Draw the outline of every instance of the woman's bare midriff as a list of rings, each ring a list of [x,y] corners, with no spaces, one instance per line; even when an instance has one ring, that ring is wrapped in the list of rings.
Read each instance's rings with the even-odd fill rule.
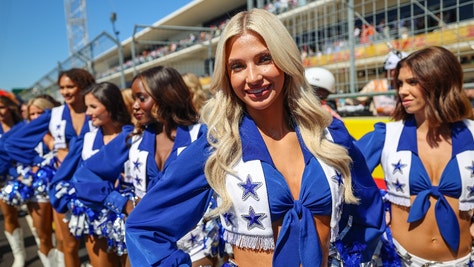
[[[247,249],[241,248],[234,246],[233,250],[235,261],[239,267],[265,267],[272,266],[272,262],[273,250],[263,251],[264,250],[258,251],[251,249]]]
[[[272,266],[273,250],[258,250],[241,248],[234,246],[233,247],[234,258],[236,263],[239,267],[265,267]],[[323,259],[327,259],[329,252],[330,226],[330,222],[331,216],[317,215],[313,217],[316,226],[318,230],[318,235],[320,242],[321,250],[322,248]],[[281,228],[282,220],[280,220],[273,223],[274,240],[277,240],[278,234]],[[323,260],[321,266],[327,266],[327,260]]]
[[[472,240],[469,229],[471,223],[470,216],[471,212],[459,212],[457,199],[446,197],[456,215],[459,223],[461,236],[459,248],[457,252],[450,250],[441,235],[435,218],[434,207],[436,203],[436,199],[430,198],[431,205],[425,217],[417,222],[408,224],[407,220],[410,208],[392,204],[392,217],[390,226],[394,239],[411,254],[428,260],[437,261],[448,261],[460,258],[465,256],[471,252]],[[450,225],[443,225],[440,227],[454,227]]]
[[[56,155],[56,156],[61,164],[62,160],[63,161],[66,156],[68,152],[68,149],[66,148],[62,149],[58,149]]]

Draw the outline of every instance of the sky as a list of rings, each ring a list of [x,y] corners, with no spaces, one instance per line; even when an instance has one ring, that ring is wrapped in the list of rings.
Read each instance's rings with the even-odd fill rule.
[[[69,46],[68,42],[64,0],[0,0],[0,88],[9,91],[15,88],[29,88],[46,74],[58,66],[58,62],[62,62],[69,57]],[[113,36],[112,24],[109,17],[113,11],[118,15],[115,24],[121,42],[132,35],[135,24],[150,25],[192,1],[190,0],[86,0],[87,27],[90,41],[105,31]]]

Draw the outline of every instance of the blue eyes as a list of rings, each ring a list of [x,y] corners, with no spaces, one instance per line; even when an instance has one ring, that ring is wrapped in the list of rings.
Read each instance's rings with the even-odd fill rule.
[[[271,55],[267,54],[269,55],[264,55],[260,56],[257,60],[257,64],[260,65],[268,64],[272,63],[272,59]],[[245,64],[243,64],[239,62],[234,62],[236,63],[231,63],[229,67],[231,69],[229,70],[237,71],[241,70],[245,68]]]

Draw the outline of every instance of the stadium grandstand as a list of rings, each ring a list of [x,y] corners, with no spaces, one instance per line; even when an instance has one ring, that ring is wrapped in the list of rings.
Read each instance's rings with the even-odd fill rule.
[[[456,55],[463,66],[466,90],[474,90],[474,0],[268,0],[195,0],[151,25],[135,25],[131,36],[120,43],[115,39],[114,35],[104,31],[68,58],[58,63],[58,67],[48,72],[30,88],[22,91],[20,97],[26,100],[38,94],[47,93],[60,99],[58,87],[55,83],[60,70],[74,67],[85,68],[95,75],[97,82],[110,81],[124,88],[129,86],[132,77],[141,70],[158,65],[172,66],[181,72],[192,72],[200,76],[201,81],[206,88],[212,76],[213,66],[213,57],[221,31],[230,17],[240,11],[253,8],[263,8],[277,14],[295,40],[301,52],[302,61],[306,67],[322,66],[328,69],[335,75],[337,93],[328,97],[335,102],[350,133],[356,139],[372,129],[375,122],[389,120],[389,117],[375,117],[368,111],[366,106],[361,110],[356,106],[347,105],[347,100],[364,95],[358,92],[363,86],[373,79],[383,78],[385,57],[391,51],[396,50],[408,53],[430,45],[437,45],[446,47]],[[384,187],[382,170],[378,166],[373,174],[380,187]],[[392,89],[390,93],[370,93],[365,95],[394,94]]]
[[[302,59],[306,67],[321,66],[328,68],[335,74],[337,93],[331,97],[353,97],[369,81],[383,75],[383,64],[385,56],[392,48],[408,53],[429,45],[440,45],[449,49],[457,55],[463,66],[466,88],[470,88],[474,80],[474,0],[311,0],[195,0],[151,25],[135,25],[131,36],[119,44],[113,35],[105,32],[96,37],[73,55],[58,64],[58,67],[48,72],[29,89],[24,91],[21,97],[25,99],[44,92],[56,95],[58,90],[55,81],[60,70],[75,67],[85,68],[95,75],[98,81],[109,81],[124,87],[128,86],[131,79],[138,71],[156,65],[172,66],[182,72],[192,72],[199,75],[203,83],[207,85],[212,75],[213,56],[221,30],[232,15],[242,10],[253,8],[264,8],[277,14],[293,36],[301,51]]]

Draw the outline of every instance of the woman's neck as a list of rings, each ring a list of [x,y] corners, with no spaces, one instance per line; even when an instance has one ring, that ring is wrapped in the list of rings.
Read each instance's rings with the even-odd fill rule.
[[[166,136],[172,141],[174,141],[174,138],[175,140],[177,128],[166,129],[168,128],[163,124],[160,132],[165,134],[166,135],[167,135],[167,131],[169,131],[171,136],[171,139],[170,136]]]
[[[73,103],[67,104],[71,112],[77,113],[75,114],[85,113],[87,108],[84,102],[77,102]]]
[[[111,123],[101,126],[101,129],[103,134],[103,138],[104,144],[107,144],[108,143],[118,135],[122,130],[122,126],[118,123]]]
[[[5,119],[1,122],[1,126],[4,132],[6,132],[11,129],[11,126],[12,128],[14,124],[13,119],[9,118],[11,119]]]
[[[102,132],[104,136],[109,135],[115,135],[121,132],[122,130],[122,125],[121,125],[118,123],[108,123],[110,124],[103,125],[101,126]]]
[[[273,139],[278,140],[282,138],[287,134],[292,131],[292,127],[290,127],[289,119],[286,114],[282,112],[278,112],[269,114],[265,114],[265,112],[256,112],[250,115],[254,121],[261,133]]]
[[[416,124],[417,128],[417,135],[422,138],[421,140],[426,140],[431,147],[437,147],[440,142],[446,141],[450,142],[451,138],[451,131],[449,123],[441,123],[439,126],[432,128],[428,120],[423,117],[423,119],[415,117]]]

